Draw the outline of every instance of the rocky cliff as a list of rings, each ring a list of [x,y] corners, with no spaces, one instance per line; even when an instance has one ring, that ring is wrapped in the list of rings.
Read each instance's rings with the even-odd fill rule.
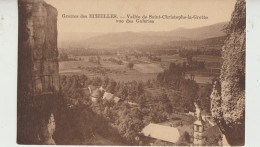
[[[58,54],[57,47],[57,10],[53,7],[42,0],[18,0],[19,21],[18,48],[18,81],[17,126],[17,142],[21,144],[55,144],[55,142],[52,138],[52,135],[55,129],[55,100],[58,95],[59,87],[58,61],[57,58]]]
[[[227,140],[230,145],[244,145],[245,125],[245,62],[246,28],[246,4],[245,0],[237,0],[234,11],[230,22],[226,29],[227,33],[227,38],[222,49],[222,56],[224,61],[222,67],[220,79],[219,81],[215,83],[213,91],[211,95],[212,105],[211,110],[212,114]]]

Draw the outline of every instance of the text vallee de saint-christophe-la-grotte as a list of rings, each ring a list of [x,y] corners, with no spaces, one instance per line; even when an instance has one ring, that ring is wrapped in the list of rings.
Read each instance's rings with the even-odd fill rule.
[[[127,14],[126,17],[128,19],[208,19],[208,17],[203,15],[202,16],[198,15],[144,15],[142,16],[134,14]],[[117,14],[82,14],[78,15],[72,14],[66,15],[68,14],[62,14],[62,18],[102,18],[113,19],[118,18]],[[146,17],[143,17],[144,16]]]

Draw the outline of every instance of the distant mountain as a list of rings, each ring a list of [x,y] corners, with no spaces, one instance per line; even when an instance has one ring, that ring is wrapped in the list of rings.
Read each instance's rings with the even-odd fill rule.
[[[114,48],[123,48],[125,47],[130,48],[138,46],[142,46],[161,45],[174,41],[196,40],[200,40],[222,36],[226,35],[223,30],[224,26],[229,22],[223,22],[212,25],[196,28],[189,28],[191,29],[183,28],[179,28],[172,31],[146,32],[124,32],[108,33],[104,34],[100,33],[78,33],[64,34],[67,36],[60,36],[59,43],[59,47],[67,47],[69,46],[74,47],[97,48],[109,49]]]
[[[92,37],[99,36],[97,35],[102,35],[102,33],[91,32],[85,33],[87,32],[58,32],[58,47],[65,46],[77,46],[77,44],[81,44],[88,39]]]
[[[229,24],[227,23],[229,22],[223,22],[215,24],[212,25],[195,28],[185,29],[187,28],[179,28],[172,31],[164,32],[146,32],[151,35],[169,36],[173,36],[177,37],[177,36],[181,38],[187,38],[191,40],[200,40],[204,39],[217,37],[222,36],[226,35],[225,34],[223,30],[225,25]]]

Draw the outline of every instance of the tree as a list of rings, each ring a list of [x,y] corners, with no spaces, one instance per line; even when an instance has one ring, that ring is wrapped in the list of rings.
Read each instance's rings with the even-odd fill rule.
[[[152,88],[153,85],[152,84],[151,80],[149,79],[146,83],[147,88]]]
[[[164,110],[162,110],[170,114],[172,113],[173,109],[172,105],[168,97],[164,92],[160,97],[160,102],[162,103]]]
[[[181,97],[182,97],[180,101],[180,105],[184,108],[185,111],[194,111],[194,102],[197,101],[198,97],[198,93],[199,89],[198,85],[195,81],[191,80],[187,79],[189,80],[183,80],[181,81],[179,90],[181,91]]]
[[[157,77],[157,81],[158,81],[162,84],[169,86],[174,89],[178,89],[179,87],[180,81],[184,79],[185,72],[185,68],[184,70],[183,65],[178,65],[174,63],[170,63],[169,68],[165,70],[164,71],[164,72],[158,74]]]
[[[67,61],[71,60],[68,55],[68,54],[64,52],[60,54],[59,59],[61,61]]]
[[[129,69],[133,69],[134,65],[134,63],[133,62],[129,62],[127,65],[127,66]]]
[[[142,109],[146,107],[147,105],[147,99],[145,95],[144,94],[138,97],[138,102],[140,109]]]
[[[139,96],[143,94],[144,94],[144,87],[142,82],[139,82],[137,86],[137,95]]]
[[[99,77],[95,77],[94,79],[93,77],[92,84],[95,86],[101,86],[102,82],[102,79]]]
[[[190,142],[191,138],[188,132],[185,131],[180,137],[176,145],[181,146],[188,146]]]
[[[125,83],[123,83],[120,87],[119,91],[117,93],[120,98],[125,99],[127,98],[128,94],[128,89]]]
[[[105,88],[107,87],[109,82],[109,78],[106,76],[102,82],[102,87]]]
[[[223,139],[222,138],[220,135],[213,135],[208,137],[207,135],[206,140],[204,145],[207,146],[220,146],[219,142]]]
[[[115,89],[117,84],[113,79],[110,79],[108,84],[106,88],[108,92],[115,94],[113,93],[115,93]]]

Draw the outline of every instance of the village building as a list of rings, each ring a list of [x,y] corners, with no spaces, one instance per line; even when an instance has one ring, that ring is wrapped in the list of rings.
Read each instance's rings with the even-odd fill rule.
[[[204,121],[203,123],[202,119],[198,119],[200,120],[196,120],[194,123],[194,134],[193,132],[194,138],[194,145],[202,145],[204,142],[204,138],[205,140],[204,135],[204,128],[205,130],[204,125]]]
[[[96,87],[92,85],[89,85],[88,88],[90,95],[96,88]]]
[[[102,98],[104,100],[112,100],[114,96],[114,95],[108,92],[105,92]]]
[[[222,145],[222,141],[221,136],[223,136],[223,135],[219,128],[215,123],[213,119],[208,113],[201,111],[197,104],[195,102],[196,112],[196,120],[193,124],[194,128],[193,129],[193,139],[194,137],[193,144],[195,145],[199,145],[199,146],[207,144],[210,145],[211,141],[214,140],[218,140],[217,145]]]
[[[194,145],[202,145],[204,141],[204,128],[205,130],[204,125],[204,121],[202,120],[201,111],[197,104],[195,103],[194,103],[196,110],[196,116],[197,120],[195,121],[193,125],[194,125],[194,131],[193,135],[194,139]]]
[[[144,136],[168,142],[175,144],[177,143],[180,137],[180,133],[178,129],[174,127],[166,126],[158,124],[150,123],[149,125],[145,126],[141,132]]]
[[[96,103],[97,102],[101,99],[104,93],[105,92],[99,89],[97,89],[92,92],[90,97],[92,102]]]
[[[112,94],[108,92],[105,92],[102,99],[104,100],[113,101],[114,103],[118,103],[121,99],[120,98],[115,96]]]
[[[121,99],[118,97],[114,97],[114,103],[118,103]]]
[[[132,106],[138,106],[138,104],[133,102],[129,102],[129,100],[127,103]]]
[[[121,99],[119,97],[115,97],[112,93],[106,92],[106,90],[101,86],[100,88],[96,88],[96,87],[91,85],[87,87],[89,88],[88,89],[90,94],[90,98],[93,103],[95,103],[99,101],[100,100],[107,100],[115,102],[113,103],[118,103]]]
[[[99,89],[102,91],[106,91],[101,85]]]

